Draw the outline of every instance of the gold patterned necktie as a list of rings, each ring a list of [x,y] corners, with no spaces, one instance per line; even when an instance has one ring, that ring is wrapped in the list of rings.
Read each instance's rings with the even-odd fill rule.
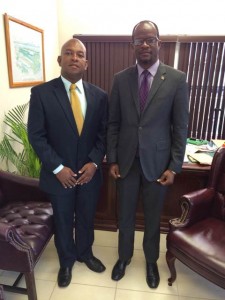
[[[84,121],[83,115],[82,113],[80,101],[76,91],[76,84],[71,84],[70,89],[70,97],[71,105],[74,116],[76,123],[79,134],[80,135],[81,133]]]

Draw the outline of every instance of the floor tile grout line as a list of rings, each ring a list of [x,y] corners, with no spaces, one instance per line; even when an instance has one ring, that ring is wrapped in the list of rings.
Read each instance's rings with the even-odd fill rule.
[[[143,290],[132,289],[126,288],[121,288],[117,287],[117,290],[122,290],[134,292],[138,292],[152,294],[162,295],[169,296],[179,296],[178,294],[161,292],[157,292],[157,289],[153,290],[155,289],[150,289],[149,287],[149,291]],[[213,299],[206,299],[209,300],[215,300]]]

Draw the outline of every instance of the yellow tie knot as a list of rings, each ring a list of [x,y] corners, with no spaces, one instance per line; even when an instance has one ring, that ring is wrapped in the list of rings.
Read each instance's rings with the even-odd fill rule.
[[[71,84],[70,89],[70,91],[72,91],[76,90],[76,84]]]

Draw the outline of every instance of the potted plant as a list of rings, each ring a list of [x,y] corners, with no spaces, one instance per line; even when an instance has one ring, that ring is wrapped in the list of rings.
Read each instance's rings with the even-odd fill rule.
[[[36,154],[33,149],[28,140],[27,125],[24,121],[24,117],[28,107],[29,102],[24,104],[18,105],[12,109],[6,114],[3,122],[8,126],[9,132],[4,132],[3,139],[0,144],[0,159],[5,160],[8,172],[11,164],[16,168],[16,173],[21,175],[26,176],[37,178],[39,177],[40,169],[40,162]]]

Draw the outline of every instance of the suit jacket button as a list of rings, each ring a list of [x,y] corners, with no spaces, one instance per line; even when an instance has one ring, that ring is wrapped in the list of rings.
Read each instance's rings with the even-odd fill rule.
[[[139,130],[142,130],[142,128],[143,127],[139,126]]]

